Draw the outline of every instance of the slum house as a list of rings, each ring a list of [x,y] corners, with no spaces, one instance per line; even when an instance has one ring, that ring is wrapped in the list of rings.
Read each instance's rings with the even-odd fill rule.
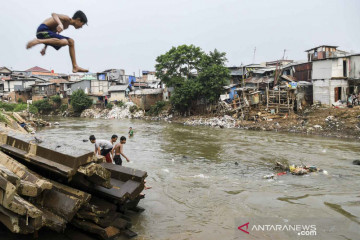
[[[59,74],[54,72],[53,70],[51,71],[45,69],[37,66],[34,67],[26,70],[25,69],[26,76],[37,77],[48,81],[48,80],[56,78],[59,78],[64,76],[64,74]]]
[[[347,98],[348,85],[349,65],[349,57],[346,56],[346,52],[338,50],[336,46],[327,46],[326,45],[318,47],[311,49],[305,51],[308,53],[308,58],[312,63],[312,71],[313,93],[313,101],[320,103],[324,105],[331,106],[340,100],[345,102]]]
[[[69,88],[70,82],[67,80],[60,78],[58,79],[50,79],[49,83],[55,83],[56,85],[56,93],[60,95],[61,98],[66,98],[67,96],[67,89]]]
[[[82,90],[86,93],[84,94],[89,94],[91,91],[91,80],[79,80],[81,81],[73,82],[69,82],[68,85],[67,91],[67,95],[72,95],[73,92],[81,89]]]
[[[349,90],[348,94],[355,94],[360,101],[360,54],[352,54],[349,59],[349,74],[348,78]]]
[[[0,76],[10,76],[12,73],[12,71],[8,68],[4,66],[5,67],[0,67]]]
[[[52,83],[48,82],[46,83],[40,83],[33,85],[32,86],[32,101],[36,101],[46,99],[57,94],[56,89],[56,83]]]
[[[128,87],[128,85],[113,85],[115,86],[110,86],[109,90],[108,90],[110,97],[109,96],[109,101],[114,102],[122,101],[123,102],[127,102],[128,100],[128,95],[130,91]]]
[[[129,97],[131,101],[135,103],[138,107],[144,110],[149,110],[151,106],[155,104],[163,99],[163,89],[161,88],[159,89],[140,89],[129,93]]]
[[[19,75],[18,76],[14,74],[4,79],[4,87],[3,96],[2,98],[11,102],[18,102],[20,98],[24,102],[28,101],[26,100],[31,100],[32,96],[32,91],[31,89],[33,84],[46,82],[43,80],[38,78],[30,77],[26,77]]]
[[[128,78],[125,74],[125,70],[121,69],[109,69],[104,71],[101,73],[106,73],[106,77],[108,81],[115,82],[119,84],[127,84],[128,82]]]
[[[311,81],[312,69],[312,62],[298,61],[300,62],[294,62],[290,64],[286,65],[282,67],[282,74],[280,80],[281,82],[285,82],[287,84],[292,88],[296,88],[295,94],[296,96],[295,107],[294,111],[302,110],[305,106],[313,104],[313,86]]]
[[[265,67],[267,68],[257,69],[252,71],[248,73],[249,77],[245,79],[245,87],[249,87],[258,89],[259,90],[263,93],[265,93],[266,89],[269,89],[273,87],[274,83],[274,73],[276,69],[275,67]]]
[[[68,81],[72,82],[76,82],[81,80],[82,76],[78,74],[72,74],[68,75]]]

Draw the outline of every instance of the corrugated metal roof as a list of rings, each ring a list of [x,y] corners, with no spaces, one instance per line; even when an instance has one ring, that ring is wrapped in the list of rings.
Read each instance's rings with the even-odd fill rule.
[[[266,72],[275,71],[276,69],[276,67],[267,67],[269,68],[258,69],[253,71],[253,73],[260,74],[264,74]]]
[[[163,92],[163,89],[162,88],[159,88],[155,89],[146,89],[136,90],[135,92],[131,92],[130,94],[141,95],[156,94],[159,94]]]
[[[110,86],[109,90],[107,91],[109,92],[124,91],[128,88],[128,85],[113,85],[115,86]]]
[[[274,78],[272,77],[259,77],[261,78],[256,77],[252,77],[245,80],[246,83],[270,83],[274,81]]]

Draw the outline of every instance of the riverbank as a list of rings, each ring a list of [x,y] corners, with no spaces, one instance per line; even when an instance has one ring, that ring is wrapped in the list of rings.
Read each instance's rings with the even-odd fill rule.
[[[307,109],[302,114],[292,114],[283,116],[259,113],[253,113],[253,119],[243,120],[227,115],[222,116],[208,115],[191,116],[187,117],[179,116],[174,116],[164,111],[157,116],[147,116],[140,110],[131,112],[130,109],[133,104],[129,103],[123,107],[115,107],[111,110],[106,109],[102,110],[98,109],[87,109],[81,115],[81,117],[113,119],[142,119],[146,120],[172,122],[192,126],[206,126],[218,128],[236,128],[248,130],[266,131],[285,132],[341,138],[354,139],[360,140],[360,106],[356,106],[352,108],[324,108],[320,106],[313,106]]]

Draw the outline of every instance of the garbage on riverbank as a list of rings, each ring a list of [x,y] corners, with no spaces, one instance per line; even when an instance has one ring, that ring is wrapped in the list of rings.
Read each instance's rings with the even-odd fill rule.
[[[113,107],[111,110],[107,109],[87,109],[82,112],[80,116],[80,117],[87,118],[94,118],[115,119],[119,119],[130,118],[128,119],[135,118],[141,118],[144,116],[144,112],[141,110],[137,109],[131,106],[135,106],[135,104],[131,102],[126,102],[123,107]]]
[[[222,117],[215,117],[208,119],[204,118],[196,119],[190,119],[185,122],[184,121],[184,125],[194,126],[196,125],[207,126],[223,128],[234,128],[236,125],[236,120],[233,118],[227,115],[226,115]]]

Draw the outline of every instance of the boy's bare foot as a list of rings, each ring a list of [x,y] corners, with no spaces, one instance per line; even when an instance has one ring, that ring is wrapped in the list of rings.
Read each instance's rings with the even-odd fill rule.
[[[88,72],[88,70],[86,69],[80,68],[82,67],[74,66],[72,71],[73,73],[82,72]]]
[[[26,44],[26,49],[28,49],[38,44],[39,44],[39,43],[38,39],[34,39],[34,40],[28,42],[27,46]]]
[[[41,53],[42,57],[43,56],[46,54],[46,50],[47,49],[43,48],[40,53]]]
[[[145,186],[144,189],[147,190],[153,188],[150,186]]]

